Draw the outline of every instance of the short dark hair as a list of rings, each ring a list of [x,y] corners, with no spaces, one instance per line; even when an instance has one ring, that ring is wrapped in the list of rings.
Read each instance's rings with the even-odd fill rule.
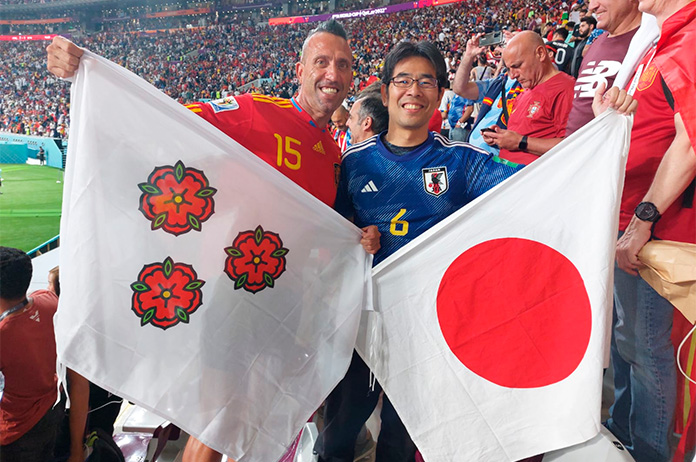
[[[559,28],[554,31],[554,35],[559,35],[564,40],[566,40],[569,33],[567,29],[563,28]]]
[[[303,43],[302,50],[302,54],[303,56],[308,42],[314,35],[321,33],[328,33],[339,37],[347,41],[348,37],[345,28],[339,22],[334,19],[331,19],[319,24],[316,28],[310,31]]]
[[[24,251],[13,248],[0,246],[0,298],[8,300],[13,300],[25,296],[28,288],[31,281],[33,269],[30,257]]]
[[[597,23],[596,19],[592,16],[586,16],[582,18],[580,22],[584,22],[595,27],[596,29]]]
[[[441,53],[433,43],[426,41],[412,42],[406,41],[402,41],[395,46],[387,55],[385,59],[381,78],[382,84],[389,85],[392,75],[397,64],[403,60],[412,57],[421,57],[429,60],[435,69],[439,88],[444,88],[447,81],[447,72],[445,62]]]
[[[370,117],[372,120],[372,131],[377,134],[387,130],[389,118],[387,107],[383,104],[380,93],[370,92],[364,96],[360,96],[356,101],[361,103],[360,109],[358,113],[359,121],[362,122],[366,117]]]
[[[574,28],[576,24],[576,23],[572,21],[568,21],[565,25],[566,28]]]

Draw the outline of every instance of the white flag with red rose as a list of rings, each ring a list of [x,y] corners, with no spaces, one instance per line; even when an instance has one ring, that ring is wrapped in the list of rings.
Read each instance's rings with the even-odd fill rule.
[[[599,429],[603,362],[611,316],[613,259],[623,175],[629,143],[630,119],[611,112],[598,118],[519,173],[423,234],[374,269],[373,275],[380,329],[383,342],[370,358],[370,345],[359,347],[427,462],[478,461],[513,461],[592,439]]]
[[[99,57],[86,52],[71,91],[72,120],[61,228],[61,299],[55,322],[59,360],[96,384],[166,418],[211,447],[241,462],[271,462],[279,459],[303,425],[345,373],[351,357],[371,263],[359,244],[361,231],[211,125],[131,73]]]

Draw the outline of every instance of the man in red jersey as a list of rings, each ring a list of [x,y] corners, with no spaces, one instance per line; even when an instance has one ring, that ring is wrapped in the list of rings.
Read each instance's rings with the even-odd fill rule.
[[[333,206],[339,177],[341,153],[327,126],[332,114],[341,105],[349,90],[352,77],[352,55],[344,28],[334,20],[329,20],[310,32],[302,47],[301,61],[296,64],[296,74],[300,84],[298,94],[289,100],[253,94],[225,98],[207,103],[195,103],[186,107],[204,118],[327,205]],[[83,50],[64,38],[57,36],[47,48],[49,71],[61,78],[71,77],[76,72]],[[222,456],[191,436],[184,452],[184,462],[220,461]],[[379,233],[374,225],[364,228],[361,243],[367,252],[374,254],[379,248]]]
[[[507,131],[497,126],[490,127],[496,131],[484,133],[484,141],[490,145],[494,144],[500,147],[499,157],[521,164],[528,164],[553,147],[564,137],[568,115],[573,101],[574,79],[567,74],[560,72],[554,65],[553,60],[549,55],[541,37],[532,31],[524,31],[512,38],[503,53],[503,58],[509,70],[509,76],[517,80],[526,90],[514,101]]]
[[[49,290],[37,290],[27,297],[27,292],[33,273],[31,260],[26,253],[18,249],[0,246],[0,410],[0,462],[43,462],[52,459],[60,423],[63,416],[63,402],[55,405],[57,397],[56,353],[53,320],[58,300],[56,293]],[[69,422],[69,445],[63,448],[70,462],[83,461],[83,440],[88,402],[88,385],[85,379],[68,369],[69,393],[71,404]]]
[[[617,269],[615,273],[615,317],[612,353],[615,380],[615,400],[607,426],[627,447],[636,461],[658,462],[671,460],[670,439],[675,408],[677,377],[673,346],[670,337],[671,330],[681,330],[670,303],[653,290],[637,273],[640,263],[637,256],[644,244],[652,238],[696,244],[696,210],[694,206],[694,179],[696,175],[696,112],[693,101],[696,96],[696,62],[694,58],[692,44],[696,29],[696,2],[689,0],[666,2],[639,0],[639,11],[654,15],[661,30],[660,39],[639,65],[632,83],[639,104],[633,127],[621,205],[619,230],[624,231],[617,244]]]

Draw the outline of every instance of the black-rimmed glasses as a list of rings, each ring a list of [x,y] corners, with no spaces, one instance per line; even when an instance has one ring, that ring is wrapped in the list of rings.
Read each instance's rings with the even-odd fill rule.
[[[400,88],[404,89],[411,88],[416,81],[420,89],[433,89],[438,87],[438,83],[436,78],[428,77],[424,77],[419,79],[415,79],[411,77],[402,76],[404,77],[395,77],[389,80],[396,88]]]

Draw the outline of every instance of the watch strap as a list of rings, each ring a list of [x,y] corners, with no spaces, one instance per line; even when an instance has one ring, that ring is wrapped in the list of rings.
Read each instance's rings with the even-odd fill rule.
[[[522,151],[526,151],[528,146],[528,136],[524,135],[520,141],[518,145],[518,150]]]

